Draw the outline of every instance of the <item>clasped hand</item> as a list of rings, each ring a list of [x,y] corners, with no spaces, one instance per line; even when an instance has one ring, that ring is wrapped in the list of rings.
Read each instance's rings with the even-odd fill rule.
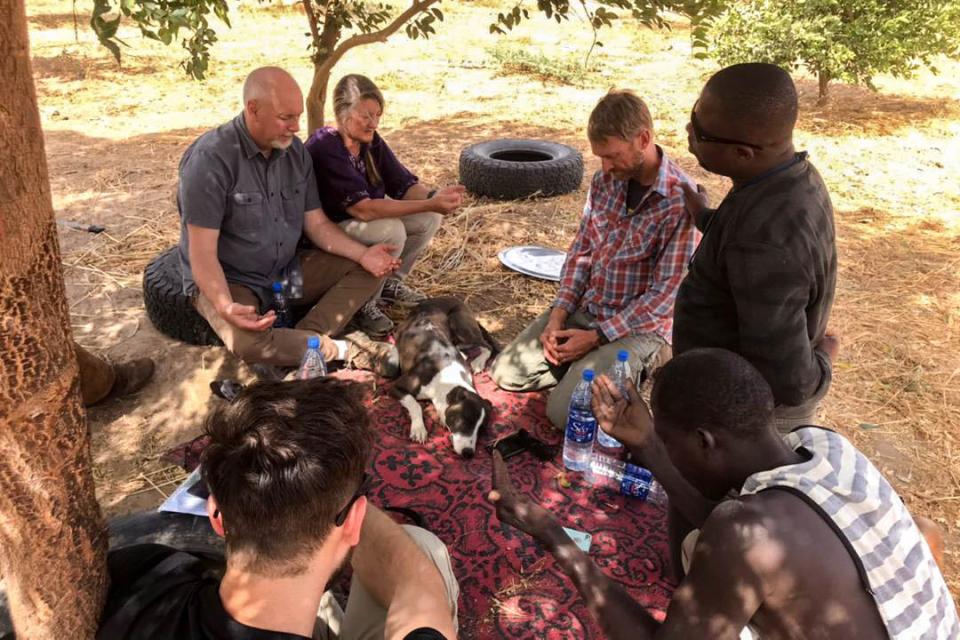
[[[546,327],[540,337],[540,341],[543,347],[546,360],[555,366],[581,359],[599,345],[599,336],[596,330],[590,329],[564,329],[560,326],[550,324]]]

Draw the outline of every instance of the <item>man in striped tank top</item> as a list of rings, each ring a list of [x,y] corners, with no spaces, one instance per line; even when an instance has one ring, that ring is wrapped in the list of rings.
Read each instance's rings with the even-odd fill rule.
[[[628,446],[639,463],[651,470],[664,487],[673,506],[698,530],[683,578],[673,596],[663,624],[656,621],[567,538],[549,512],[514,492],[501,459],[495,461],[494,495],[499,517],[540,539],[572,577],[609,638],[735,639],[739,638],[945,640],[960,638],[957,611],[930,549],[899,497],[880,473],[847,439],[820,427],[800,427],[783,439],[773,426],[774,398],[765,378],[744,358],[722,349],[694,349],[674,358],[657,372],[652,395],[653,417],[634,389],[625,400],[604,377],[594,385],[594,409],[602,428]]]

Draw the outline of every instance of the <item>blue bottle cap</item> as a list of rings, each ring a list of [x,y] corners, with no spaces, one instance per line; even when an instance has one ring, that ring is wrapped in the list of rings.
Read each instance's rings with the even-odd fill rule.
[[[625,362],[628,361],[629,357],[629,352],[626,350],[619,350],[617,354],[617,360],[621,362]]]
[[[588,368],[583,371],[582,378],[584,381],[591,382],[594,380],[595,374],[593,370]]]
[[[315,349],[319,348],[320,344],[320,338],[317,336],[309,336],[307,342],[307,347],[310,349]]]
[[[283,291],[283,286],[281,282],[274,282],[272,285],[272,291],[275,293],[279,293]]]

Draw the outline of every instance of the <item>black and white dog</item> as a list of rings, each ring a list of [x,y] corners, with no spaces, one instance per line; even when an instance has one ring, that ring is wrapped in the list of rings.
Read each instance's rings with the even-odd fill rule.
[[[397,345],[400,355],[401,375],[396,381],[393,393],[406,409],[411,419],[410,438],[417,442],[424,442],[428,436],[418,399],[431,401],[445,426],[449,429],[455,453],[467,458],[474,456],[479,429],[488,423],[492,412],[491,404],[479,396],[474,386],[472,374],[483,370],[491,356],[499,352],[499,346],[459,299],[452,297],[439,297],[419,303],[397,331]],[[480,347],[480,353],[468,363],[463,351]]]

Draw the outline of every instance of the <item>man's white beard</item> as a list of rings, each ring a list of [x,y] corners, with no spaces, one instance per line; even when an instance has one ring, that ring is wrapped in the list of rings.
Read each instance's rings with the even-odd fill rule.
[[[281,138],[277,138],[270,141],[270,146],[275,149],[284,150],[288,148],[293,142],[292,136],[290,139],[285,141]]]

